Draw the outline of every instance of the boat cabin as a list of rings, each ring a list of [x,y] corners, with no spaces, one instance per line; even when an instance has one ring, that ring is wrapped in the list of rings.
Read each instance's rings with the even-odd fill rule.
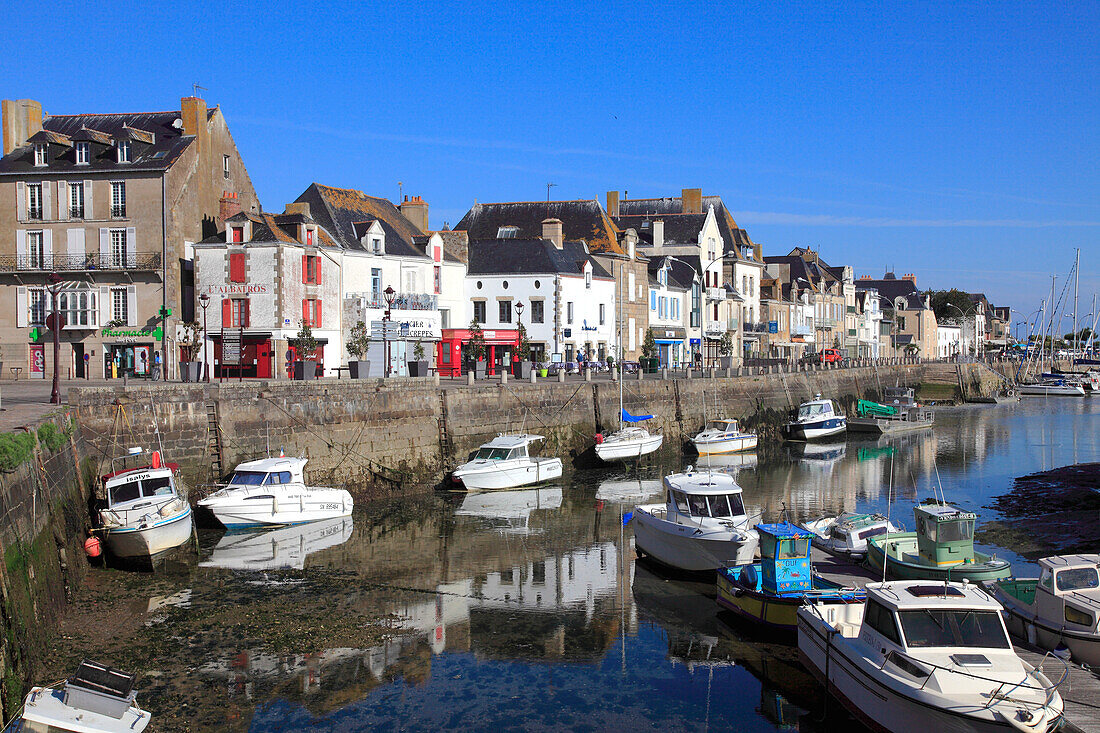
[[[714,431],[712,432],[739,434],[741,433],[737,419],[718,419],[709,421],[705,427],[703,432]]]
[[[937,567],[960,564],[974,561],[974,531],[977,515],[971,512],[965,512],[946,504],[921,504],[914,508],[918,549],[919,556],[926,562]]]
[[[830,418],[837,415],[833,401],[828,399],[818,399],[800,404],[796,417],[798,421],[813,421]]]
[[[1096,630],[1100,611],[1100,554],[1058,556],[1040,559],[1039,564],[1041,571],[1035,593],[1035,608],[1040,618],[1052,621],[1064,620],[1066,626]]]
[[[687,518],[739,519],[746,516],[742,498],[742,490],[728,473],[694,473],[690,471],[665,478],[667,493],[666,499],[669,516],[677,515]]]
[[[488,443],[482,445],[470,460],[513,460],[527,458],[529,454],[528,446],[535,441],[544,439],[543,436],[526,434],[520,435],[500,435]]]
[[[886,387],[884,390],[884,402],[889,404],[905,406],[916,406],[915,392],[911,387]]]
[[[107,504],[108,508],[114,508],[120,505],[126,505],[143,498],[173,497],[177,494],[173,481],[172,469],[166,466],[160,468],[134,469],[109,478],[104,483]]]
[[[304,485],[304,467],[308,459],[282,456],[273,458],[260,459],[239,464],[229,482],[229,486],[254,486],[296,483]]]
[[[813,590],[812,569],[810,559],[811,533],[788,522],[776,524],[756,524],[760,539],[762,589],[767,593],[778,595],[789,593],[803,593]]]

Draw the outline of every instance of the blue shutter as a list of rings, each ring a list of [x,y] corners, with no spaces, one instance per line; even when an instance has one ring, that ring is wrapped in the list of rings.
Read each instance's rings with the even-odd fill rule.
[[[655,312],[656,308],[656,300],[657,296],[655,291],[651,289],[650,293],[651,297],[650,310]]]

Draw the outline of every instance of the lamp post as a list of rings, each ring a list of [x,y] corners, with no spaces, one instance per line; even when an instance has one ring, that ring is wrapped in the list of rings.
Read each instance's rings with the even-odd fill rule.
[[[711,261],[698,272],[701,281],[701,298],[703,302],[700,314],[701,346],[706,337],[706,331],[705,327],[706,293],[707,288],[705,275],[714,265],[722,262],[728,258],[736,258],[736,252],[729,251]],[[665,255],[665,263],[673,260],[689,267],[694,271],[694,266],[674,256]],[[718,287],[721,287],[721,276],[719,276],[719,283]]]
[[[516,301],[515,308],[517,315],[517,335],[516,346],[517,352],[515,361],[520,361],[520,356],[519,351],[522,346],[521,342],[522,336],[522,314],[525,307],[523,301]]]
[[[967,331],[967,318],[969,313],[953,303],[947,302],[946,305],[959,310],[963,318],[963,320],[960,325],[960,336],[965,339]],[[974,337],[974,343],[973,347],[975,356],[977,355],[977,334],[975,328]],[[960,345],[959,354],[962,354],[961,342]]]
[[[208,364],[206,344],[207,334],[207,310],[209,306],[210,296],[206,293],[202,293],[199,297],[200,305],[203,312],[203,339],[202,343],[203,363],[203,372],[205,376],[204,382],[209,383],[210,379]]]
[[[396,293],[390,285],[382,292],[386,303],[386,309],[383,320],[383,337],[385,349],[384,349],[386,361],[385,376],[389,377],[391,373],[390,344],[390,337],[388,324],[391,322],[392,306],[396,297]]]
[[[55,272],[49,276],[50,285],[48,289],[51,295],[51,305],[52,313],[48,325],[52,333],[53,343],[53,360],[54,366],[50,404],[61,404],[59,360],[60,350],[60,343],[59,338],[62,321],[58,306],[58,296],[61,280],[60,276]]]

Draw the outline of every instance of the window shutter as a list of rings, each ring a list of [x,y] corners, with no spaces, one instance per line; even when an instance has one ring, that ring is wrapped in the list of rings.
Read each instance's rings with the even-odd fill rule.
[[[131,227],[126,229],[126,239],[127,259],[126,266],[131,268],[136,267],[136,228]]]
[[[42,181],[40,185],[42,199],[41,204],[42,217],[45,221],[51,219],[51,198],[50,194],[52,186],[50,181]]]
[[[67,181],[58,181],[57,184],[58,197],[57,202],[57,219],[63,221],[69,219],[69,193]]]
[[[308,255],[302,254],[302,283],[308,283],[307,271]]]
[[[49,229],[45,229],[43,232],[42,244],[43,256],[43,269],[53,269],[52,240],[53,231]]]
[[[93,200],[92,196],[93,188],[93,181],[89,180],[84,180],[84,194],[85,214],[84,218],[87,220],[93,219]]]
[[[302,304],[303,321],[307,324],[311,323],[310,322],[310,305],[308,299],[303,299]]]
[[[316,284],[320,285],[322,281],[321,278],[321,269],[322,259],[319,255],[315,259],[315,276]]]
[[[26,230],[17,229],[16,232],[16,243],[17,265],[17,269],[24,269],[27,265],[27,255]]]
[[[126,287],[127,307],[127,326],[133,327],[138,325],[136,289],[136,285],[131,285]]]
[[[28,312],[29,308],[28,295],[28,288],[21,286],[17,288],[16,309],[17,307],[16,321],[17,327],[28,327]]]
[[[231,323],[231,300],[227,298],[222,300],[222,329],[229,328]]]
[[[241,321],[240,326],[246,328],[250,326],[250,301],[244,298],[241,302]]]
[[[321,299],[316,299],[314,302],[314,315],[313,326],[317,328],[322,327],[322,303]]]
[[[71,228],[66,231],[67,237],[66,253],[71,261],[70,265],[82,264],[79,262],[86,255],[85,244],[85,230],[82,228]]]
[[[100,315],[99,324],[107,324],[111,319],[110,309],[111,305],[110,288],[102,285],[99,289],[99,309]]]
[[[244,283],[245,279],[245,255],[242,251],[241,253],[231,253],[229,256],[230,282]]]
[[[26,191],[24,182],[18,181],[16,184],[17,206],[17,218],[21,221],[26,219],[26,210],[27,206]]]
[[[656,292],[651,290],[650,295],[650,310],[656,310]]]
[[[100,244],[99,248],[100,254],[100,268],[107,268],[110,258],[109,228],[99,228],[99,234]]]

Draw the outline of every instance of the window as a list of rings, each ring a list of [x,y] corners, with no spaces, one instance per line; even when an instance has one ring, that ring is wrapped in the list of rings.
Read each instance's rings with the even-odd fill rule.
[[[922,609],[913,611],[900,611],[899,615],[908,648],[955,647],[1012,649],[1005,632],[999,612],[955,609]]]
[[[1100,586],[1100,577],[1096,567],[1086,567],[1060,571],[1056,577],[1058,591],[1072,591],[1094,589]]]
[[[701,308],[701,287],[698,282],[694,282],[692,286],[692,305],[690,313],[689,325],[693,328],[699,327],[700,314]]]
[[[574,318],[574,306],[573,302],[567,302],[567,323],[572,325]]]
[[[372,238],[372,250],[374,254],[382,254],[382,240],[379,238]]]
[[[75,162],[79,165],[87,165],[89,162],[89,142],[77,142],[75,145]]]
[[[303,299],[303,321],[312,328],[320,328],[322,325],[322,301],[319,299]]]
[[[132,156],[131,142],[128,140],[119,140],[117,143],[117,163],[130,163]]]
[[[473,301],[473,320],[477,323],[482,324],[486,323],[486,301]]]
[[[243,243],[244,239],[244,227],[239,226],[235,226],[231,228],[231,236],[230,240],[234,243]]]
[[[125,182],[111,182],[111,217],[126,217],[126,193]]]
[[[441,266],[435,266],[433,276],[433,285],[435,294],[441,294]]]
[[[84,290],[80,291],[67,291],[59,294],[59,308],[64,314],[65,323],[67,327],[93,327],[97,325],[98,319],[97,295],[95,290]]]
[[[28,267],[35,269],[43,269],[45,265],[44,248],[44,233],[41,231],[26,232],[27,243]]]
[[[43,208],[42,187],[42,183],[26,183],[27,199],[27,219],[40,220],[43,218]]]
[[[223,175],[225,179],[230,179],[230,155],[223,155]]]
[[[249,300],[245,298],[231,299],[231,310],[230,327],[248,328],[250,324],[250,315]]]
[[[45,143],[36,143],[34,146],[34,164],[37,166],[46,166],[48,161],[48,145]]]
[[[229,253],[229,278],[230,282],[241,283],[245,282],[245,252]]]
[[[499,323],[511,323],[511,301],[498,301],[499,317]]]
[[[382,274],[381,268],[371,268],[371,283],[372,293],[379,297],[382,292],[381,282]]]
[[[864,622],[872,629],[887,639],[900,646],[901,642],[895,619],[891,611],[874,600],[868,602],[865,611]]]
[[[110,266],[118,268],[126,266],[128,261],[127,241],[125,229],[113,229],[109,231],[111,261]]]
[[[531,323],[544,323],[544,302],[540,300],[533,300],[531,303]]]
[[[46,302],[47,294],[45,289],[31,289],[29,292],[29,324],[33,326],[41,326],[45,325],[46,313]]]
[[[321,266],[320,257],[316,255],[303,255],[303,282],[307,284],[321,284]]]
[[[85,214],[84,207],[84,186],[83,182],[73,182],[69,184],[70,199],[69,206],[69,218],[78,219],[83,219]]]
[[[126,288],[111,288],[111,319],[126,325],[129,321],[128,315],[129,311],[129,306]]]
[[[655,290],[650,290],[650,311],[657,311],[657,295]]]
[[[306,239],[305,244],[309,247],[314,246],[314,229],[307,229],[305,233],[306,235]]]
[[[605,304],[600,303],[599,306],[599,325],[605,325]]]
[[[498,227],[497,239],[514,239],[518,237],[519,229],[517,226],[506,226]]]
[[[585,285],[586,289],[591,289],[592,283],[592,274],[590,270],[586,270],[585,275]]]

